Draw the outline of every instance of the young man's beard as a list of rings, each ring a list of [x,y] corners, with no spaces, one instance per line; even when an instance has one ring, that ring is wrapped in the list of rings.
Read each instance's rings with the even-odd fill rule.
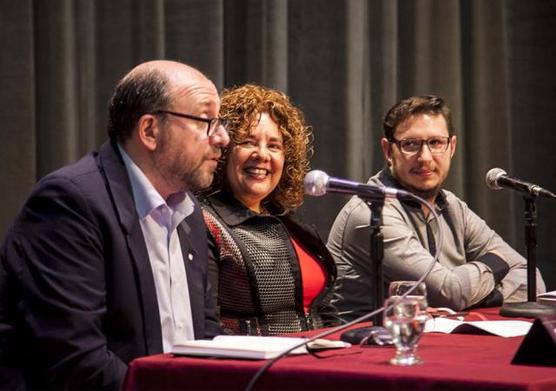
[[[403,183],[396,174],[394,169],[392,165],[388,163],[387,168],[391,174],[402,187],[406,190],[426,200],[435,199],[441,189],[442,183],[435,187],[427,190],[422,189]]]
[[[436,197],[442,188],[439,186],[432,189],[425,190],[416,188],[411,186],[404,186],[406,190],[426,200],[436,199]]]

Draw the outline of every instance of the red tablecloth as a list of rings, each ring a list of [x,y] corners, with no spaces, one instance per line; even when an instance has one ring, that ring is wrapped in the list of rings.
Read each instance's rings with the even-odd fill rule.
[[[411,367],[398,367],[390,365],[388,361],[394,354],[394,349],[387,347],[356,347],[340,350],[331,350],[319,353],[320,358],[307,355],[286,357],[273,365],[257,382],[255,389],[299,389],[340,390],[347,389],[408,390],[556,390],[556,368],[535,366],[511,365],[511,361],[524,337],[506,338],[482,335],[444,334],[424,334],[417,353],[425,360],[423,364]],[[130,364],[124,387],[129,390],[152,390],[189,389],[194,390],[243,389],[264,361],[178,357],[168,354],[139,358]]]

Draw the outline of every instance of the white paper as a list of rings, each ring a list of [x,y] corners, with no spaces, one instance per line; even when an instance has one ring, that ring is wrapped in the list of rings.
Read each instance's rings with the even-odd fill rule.
[[[481,321],[462,321],[446,318],[439,317],[437,318],[429,319],[425,326],[425,332],[457,333],[480,334],[484,331],[491,334],[503,337],[512,337],[526,335],[531,327],[532,323],[527,321],[509,320]]]
[[[556,291],[552,291],[543,293],[537,295],[537,300],[542,303],[544,302],[547,303],[556,303]]]

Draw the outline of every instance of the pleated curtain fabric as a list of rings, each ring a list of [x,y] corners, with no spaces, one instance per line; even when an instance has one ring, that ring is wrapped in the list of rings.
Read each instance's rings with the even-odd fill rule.
[[[458,145],[447,187],[460,196],[510,243],[524,253],[523,202],[519,195],[506,191],[493,192],[483,184],[487,169],[498,166],[517,176],[556,191],[556,43],[556,2],[549,0],[94,0],[0,0],[0,136],[2,204],[0,211],[0,233],[2,237],[34,183],[45,174],[80,157],[106,139],[107,103],[116,81],[137,63],[154,58],[174,59],[194,65],[207,74],[220,89],[252,81],[285,91],[304,112],[307,122],[313,126],[315,151],[311,165],[332,175],[362,182],[384,165],[379,143],[382,118],[386,110],[399,99],[415,94],[438,94],[445,98],[453,112]],[[556,241],[553,234],[556,220],[556,201],[538,200],[538,261],[549,288],[556,289]],[[321,198],[307,198],[301,212],[306,221],[317,223],[325,239],[332,221],[347,197],[332,195]]]

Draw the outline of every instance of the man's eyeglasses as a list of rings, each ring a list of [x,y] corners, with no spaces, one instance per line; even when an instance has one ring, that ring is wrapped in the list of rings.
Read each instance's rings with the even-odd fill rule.
[[[447,151],[448,147],[450,143],[451,137],[431,137],[433,138],[426,139],[408,138],[400,140],[397,140],[393,138],[389,139],[388,141],[397,145],[403,153],[410,155],[416,154],[422,150],[423,144],[426,144],[432,154],[441,154]]]
[[[157,110],[150,113],[154,115],[159,114],[167,114],[188,119],[199,121],[207,124],[206,132],[208,137],[210,137],[214,135],[219,127],[220,126],[227,127],[228,121],[225,119],[217,117],[213,118],[205,118],[187,114],[166,110]]]

